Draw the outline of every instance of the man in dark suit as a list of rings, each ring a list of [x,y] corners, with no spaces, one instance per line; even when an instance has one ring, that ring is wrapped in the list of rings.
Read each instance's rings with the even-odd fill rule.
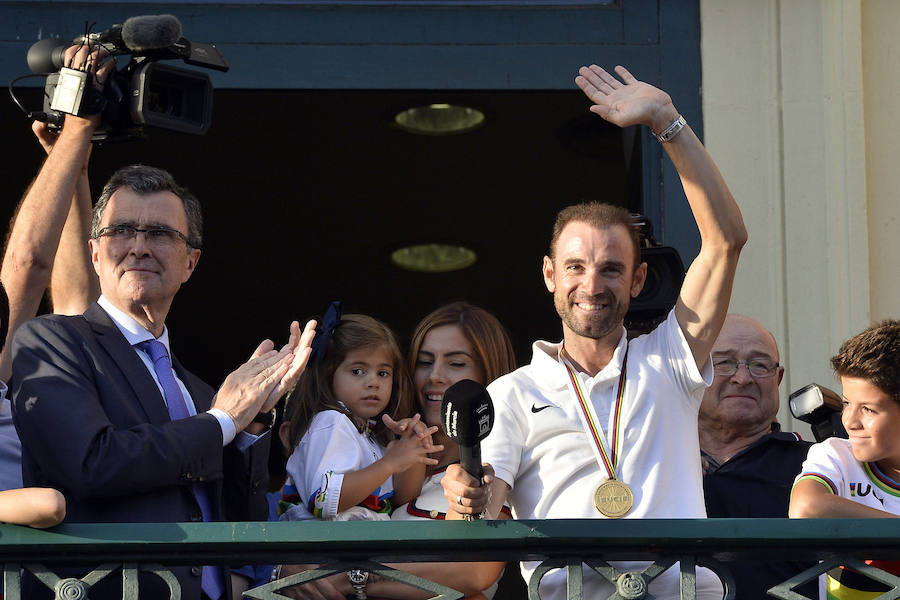
[[[291,325],[290,342],[278,352],[266,339],[247,362],[227,377],[217,392],[182,367],[172,355],[165,320],[178,288],[189,279],[200,258],[202,224],[199,203],[164,170],[136,165],[118,170],[106,185],[95,207],[89,244],[102,295],[82,316],[45,315],[22,325],[13,342],[13,392],[16,426],[23,445],[23,475],[26,485],[55,487],[63,492],[68,502],[67,522],[173,522],[221,520],[265,520],[269,437],[265,421],[279,397],[294,385],[307,361],[315,324],[311,322],[302,335],[296,322]],[[228,598],[227,573],[218,567],[173,568],[186,599]],[[98,120],[68,116],[61,136],[88,145]],[[91,590],[91,598],[121,597],[121,587],[112,575]],[[141,579],[141,597],[169,597],[160,579],[149,575]]]

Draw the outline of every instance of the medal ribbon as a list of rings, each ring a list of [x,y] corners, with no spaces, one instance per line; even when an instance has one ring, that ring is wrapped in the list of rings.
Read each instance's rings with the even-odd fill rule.
[[[589,431],[597,449],[598,460],[608,473],[610,480],[616,480],[616,468],[619,454],[618,449],[621,426],[621,417],[625,386],[628,349],[627,343],[618,385],[614,409],[613,427],[611,441],[611,453],[607,455],[603,441],[602,430],[598,425],[592,406],[581,389],[580,382],[571,366],[566,361],[565,365],[577,399]]]

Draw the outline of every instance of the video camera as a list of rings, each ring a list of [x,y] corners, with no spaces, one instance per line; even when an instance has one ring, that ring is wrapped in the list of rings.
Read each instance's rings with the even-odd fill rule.
[[[668,313],[676,303],[685,274],[684,266],[678,251],[674,248],[660,245],[655,239],[651,222],[641,214],[632,213],[632,226],[638,230],[640,241],[641,261],[647,263],[647,276],[643,287],[639,295],[631,301],[624,320],[625,327],[630,337],[650,332],[665,319]]]
[[[200,135],[205,134],[210,125],[212,110],[212,85],[208,74],[164,64],[157,61],[180,59],[188,64],[225,72],[230,68],[216,45],[193,43],[182,36],[182,26],[173,15],[134,16],[102,33],[87,32],[69,44],[53,39],[42,40],[32,45],[27,54],[27,62],[33,74],[47,75],[43,112],[25,110],[13,93],[13,99],[29,118],[47,122],[51,130],[57,131],[62,127],[64,113],[73,115],[102,114],[101,122],[94,136],[94,141],[118,141],[143,137],[143,127],[147,126]],[[90,51],[102,47],[113,56],[130,55],[131,59],[126,66],[110,75],[102,91],[95,86],[91,72],[63,64],[65,51],[70,45],[87,46]]]

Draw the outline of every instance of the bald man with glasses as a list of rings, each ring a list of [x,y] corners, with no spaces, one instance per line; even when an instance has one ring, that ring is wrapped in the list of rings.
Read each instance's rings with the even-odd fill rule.
[[[802,441],[797,433],[781,432],[777,417],[779,407],[779,386],[784,374],[784,367],[780,365],[778,348],[773,335],[754,319],[739,314],[729,314],[712,349],[714,380],[703,396],[699,414],[699,436],[704,474],[703,485],[708,516],[720,518],[786,518],[793,480],[800,471],[811,443]],[[744,561],[726,564],[735,576],[737,599],[765,598],[767,589],[800,572],[811,564],[795,562]],[[816,597],[815,584],[804,592],[809,597]]]

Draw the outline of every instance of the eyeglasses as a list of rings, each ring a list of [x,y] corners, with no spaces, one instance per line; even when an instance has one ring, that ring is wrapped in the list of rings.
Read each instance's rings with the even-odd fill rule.
[[[178,230],[165,226],[152,226],[144,228],[139,228],[132,224],[118,224],[101,228],[93,238],[105,237],[113,241],[124,241],[134,239],[138,233],[144,233],[147,244],[156,247],[168,247],[173,246],[182,241],[189,247],[195,247],[187,237]]]
[[[758,359],[747,361],[740,361],[729,358],[717,358],[713,357],[713,364],[715,375],[728,377],[734,375],[742,364],[746,366],[749,372],[753,377],[762,378],[767,378],[773,376],[780,365],[776,362],[769,361]]]

